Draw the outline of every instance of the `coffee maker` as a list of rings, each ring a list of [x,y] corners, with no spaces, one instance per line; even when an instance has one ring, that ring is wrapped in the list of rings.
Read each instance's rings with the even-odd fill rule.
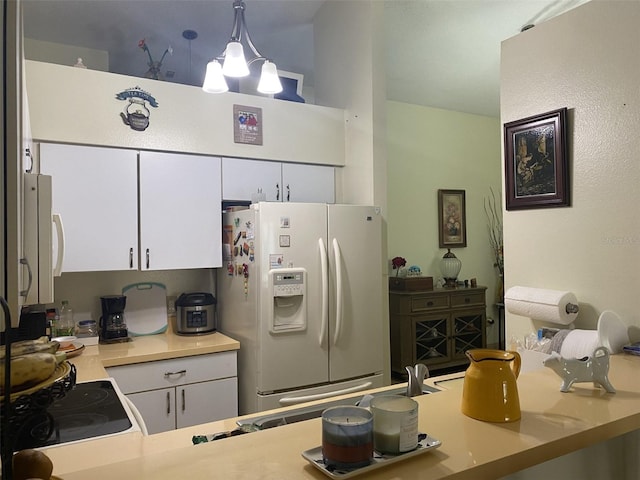
[[[120,295],[110,295],[101,297],[102,316],[100,318],[100,341],[104,343],[108,343],[128,341],[128,332],[125,320],[124,313],[126,302],[126,296]]]

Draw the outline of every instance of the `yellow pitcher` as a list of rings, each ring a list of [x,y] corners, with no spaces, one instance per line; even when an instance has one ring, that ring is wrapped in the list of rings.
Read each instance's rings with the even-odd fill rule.
[[[521,358],[518,352],[489,349],[473,349],[465,352],[470,362],[464,378],[461,409],[463,414],[476,419],[491,422],[511,422],[519,420],[521,416],[520,406],[516,380],[520,372],[521,364]]]

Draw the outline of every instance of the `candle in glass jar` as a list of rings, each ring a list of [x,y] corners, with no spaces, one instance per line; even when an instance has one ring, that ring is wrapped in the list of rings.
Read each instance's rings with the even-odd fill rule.
[[[374,446],[375,450],[381,453],[397,454],[410,451],[416,448],[418,443],[418,403],[410,398],[397,395],[387,395],[374,398],[371,402],[371,410],[373,414]]]
[[[373,416],[367,409],[353,406],[337,406],[325,410],[322,415],[322,446],[323,458],[325,465],[344,469],[357,468],[368,465],[371,461],[373,456]]]

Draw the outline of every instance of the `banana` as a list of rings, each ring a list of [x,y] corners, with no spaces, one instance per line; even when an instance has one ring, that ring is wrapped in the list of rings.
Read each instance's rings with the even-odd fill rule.
[[[11,348],[11,357],[13,358],[24,355],[34,353],[55,353],[60,348],[60,344],[56,341],[49,341],[48,337],[44,336],[38,339],[21,341],[12,343]],[[6,350],[2,347],[0,350],[0,360],[4,359],[6,355]]]
[[[51,376],[55,370],[57,363],[56,355],[48,353],[35,353],[11,358],[11,391],[22,390],[45,380]],[[3,391],[5,379],[5,359],[0,361],[0,392]]]

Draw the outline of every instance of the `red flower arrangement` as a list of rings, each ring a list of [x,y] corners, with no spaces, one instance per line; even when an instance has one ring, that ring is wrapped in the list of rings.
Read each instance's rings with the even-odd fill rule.
[[[406,264],[406,260],[402,257],[397,256],[392,259],[392,265],[394,270],[397,270],[396,275],[397,278],[398,276],[401,268],[405,266]]]

